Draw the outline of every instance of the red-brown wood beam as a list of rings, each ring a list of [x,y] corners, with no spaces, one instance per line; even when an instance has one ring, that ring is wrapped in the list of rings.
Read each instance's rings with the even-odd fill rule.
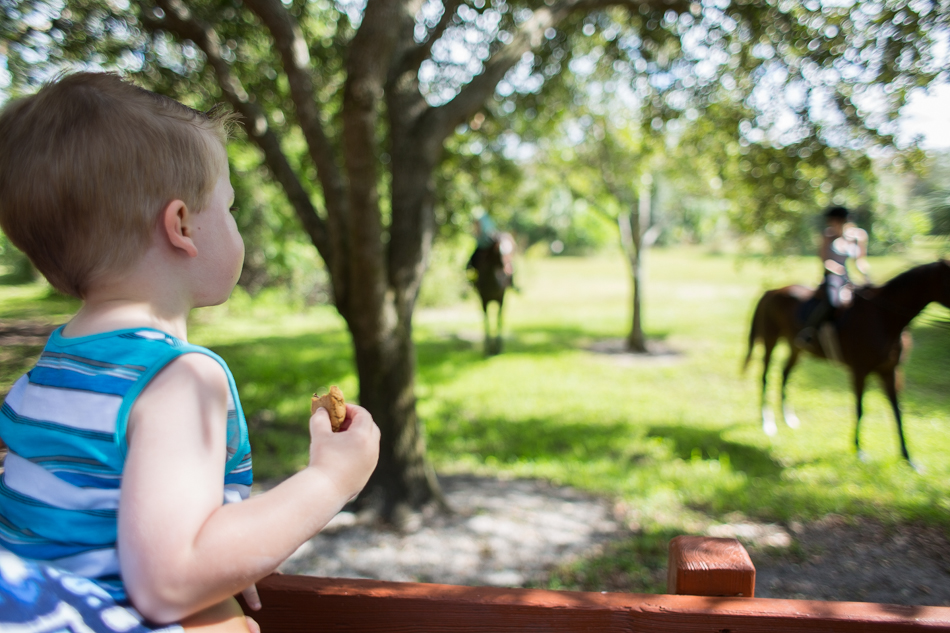
[[[669,543],[669,555],[667,593],[680,595],[754,597],[755,569],[746,550],[736,539],[693,536],[677,536]]]
[[[527,633],[544,631],[556,633],[701,632],[752,633],[770,631],[882,632],[889,631],[950,630],[950,607],[908,607],[882,604],[662,595],[566,592],[529,589],[513,589],[273,575],[257,583],[264,609],[250,614],[261,624],[264,633],[422,633],[451,631],[461,633]]]

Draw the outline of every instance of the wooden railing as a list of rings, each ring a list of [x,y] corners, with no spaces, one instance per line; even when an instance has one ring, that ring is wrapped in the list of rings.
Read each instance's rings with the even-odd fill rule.
[[[252,614],[266,633],[375,633],[426,633],[445,630],[466,633],[578,632],[617,633],[638,631],[728,633],[778,631],[882,632],[928,629],[950,631],[950,607],[914,607],[865,603],[754,599],[755,570],[744,548],[736,540],[698,537],[678,537],[671,542],[668,590],[672,595],[600,593],[476,587],[282,575],[273,575],[257,583],[264,608]]]

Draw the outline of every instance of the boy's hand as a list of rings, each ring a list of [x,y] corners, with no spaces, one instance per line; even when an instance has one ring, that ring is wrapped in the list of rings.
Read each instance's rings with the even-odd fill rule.
[[[346,417],[338,433],[333,432],[327,411],[321,407],[310,417],[310,428],[311,438],[309,467],[323,472],[347,498],[353,498],[364,487],[375,467],[378,459],[380,432],[367,409],[354,405],[346,404]]]

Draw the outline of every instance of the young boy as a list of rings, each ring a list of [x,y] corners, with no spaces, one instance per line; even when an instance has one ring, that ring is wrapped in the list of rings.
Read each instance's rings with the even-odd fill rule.
[[[232,596],[243,590],[252,607],[258,601],[252,584],[269,573],[323,526],[364,486],[377,461],[379,432],[367,410],[348,404],[344,433],[332,433],[326,410],[320,409],[310,418],[310,465],[265,494],[249,497],[251,469],[247,429],[234,381],[224,361],[208,350],[187,343],[186,319],[192,308],[224,303],[237,281],[243,261],[243,244],[229,209],[233,199],[224,144],[230,117],[203,114],[109,74],[79,73],[60,78],[32,96],[10,104],[0,116],[0,227],[57,289],[82,299],[82,307],[67,324],[53,333],[35,368],[15,383],[0,410],[0,438],[10,447],[0,485],[0,624],[14,622],[22,631],[58,630],[79,617],[90,630],[132,630],[137,611],[151,623],[249,629]]]

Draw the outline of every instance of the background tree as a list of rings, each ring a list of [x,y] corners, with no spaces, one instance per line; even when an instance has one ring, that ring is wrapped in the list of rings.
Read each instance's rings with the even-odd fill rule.
[[[648,352],[642,322],[643,266],[644,254],[658,239],[662,227],[654,216],[652,202],[655,176],[664,168],[665,137],[653,131],[641,129],[639,110],[624,106],[615,99],[612,105],[603,104],[599,107],[587,107],[564,122],[564,127],[559,133],[538,142],[543,151],[539,160],[554,167],[561,181],[574,198],[588,201],[590,206],[618,229],[619,242],[628,264],[631,282],[631,326],[626,338],[627,350],[641,353]]]
[[[950,152],[944,152],[935,156],[929,170],[916,179],[912,186],[910,193],[913,200],[913,206],[918,208],[928,216],[930,223],[930,234],[946,237],[950,235]]]
[[[244,117],[246,132],[328,269],[331,298],[351,331],[362,404],[371,410],[384,433],[380,464],[361,499],[390,519],[440,496],[437,481],[425,458],[425,445],[415,408],[412,316],[435,231],[435,175],[447,141],[496,95],[492,115],[533,112],[539,117],[583,99],[565,81],[584,61],[629,83],[659,115],[646,121],[689,119],[723,101],[755,114],[724,131],[748,144],[750,173],[784,163],[768,157],[811,148],[835,147],[853,153],[890,140],[888,125],[911,87],[925,84],[941,70],[932,50],[945,22],[947,3],[888,1],[842,6],[784,0],[763,3],[661,0],[371,0],[365,3],[293,0],[145,0],[129,2],[3,0],[0,24],[13,93],[73,61],[134,71],[145,84],[204,108],[222,98]],[[764,203],[749,212],[753,226],[779,225],[768,216],[783,209]],[[777,93],[786,97],[773,113],[767,99]],[[783,187],[799,175],[782,172]]]

